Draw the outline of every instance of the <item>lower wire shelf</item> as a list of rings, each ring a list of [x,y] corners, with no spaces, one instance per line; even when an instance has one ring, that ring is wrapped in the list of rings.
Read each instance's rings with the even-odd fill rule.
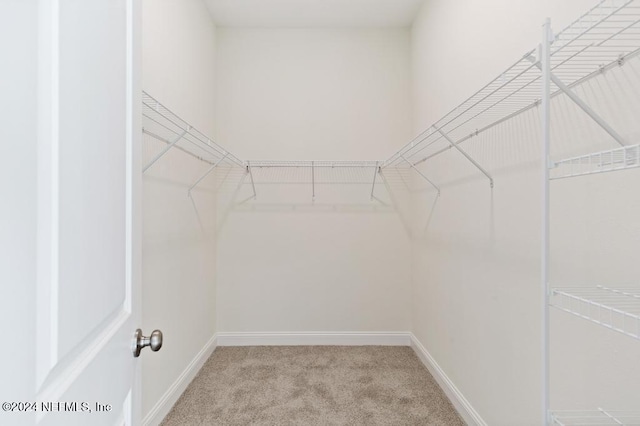
[[[551,413],[551,424],[559,426],[607,426],[611,425],[640,426],[640,411],[619,411],[599,409],[591,411],[555,411]]]
[[[640,288],[612,288],[600,285],[593,288],[553,288],[550,299],[550,305],[556,308],[607,328],[624,334],[630,337],[640,340]]]
[[[565,159],[555,162],[554,166],[551,171],[551,180],[601,173],[640,167],[640,145],[637,144],[571,158]]]

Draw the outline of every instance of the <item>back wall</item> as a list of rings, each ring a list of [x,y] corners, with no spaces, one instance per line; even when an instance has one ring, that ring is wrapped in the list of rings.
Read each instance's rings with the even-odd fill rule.
[[[234,207],[225,215],[218,241],[218,332],[345,331],[409,331],[410,240],[401,221],[391,208],[369,199],[370,185],[339,185],[318,187],[315,202],[311,200],[311,186],[300,184],[291,186],[257,185],[258,198]],[[410,54],[409,31],[404,29],[348,30],[316,29],[239,29],[217,28],[217,139],[242,159],[382,160],[409,139],[410,132]],[[245,183],[236,198],[245,199],[251,192]],[[388,196],[381,184],[375,194],[384,200]]]

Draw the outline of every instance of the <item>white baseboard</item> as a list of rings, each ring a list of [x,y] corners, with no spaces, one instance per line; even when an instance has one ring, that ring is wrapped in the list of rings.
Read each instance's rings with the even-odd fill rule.
[[[266,332],[217,332],[219,346],[297,346],[301,345],[318,346],[324,345],[331,346],[366,346],[370,345],[389,346],[411,346],[411,333],[405,332],[280,332],[276,333]]]
[[[464,421],[471,426],[487,426],[487,424],[472,406],[462,393],[449,378],[426,349],[411,332],[411,346],[417,355],[443,390],[454,406]]]
[[[194,358],[176,380],[163,395],[160,399],[144,418],[142,422],[143,426],[154,426],[159,425],[200,370],[206,361],[211,355],[218,345],[217,336],[215,333],[214,335]]]

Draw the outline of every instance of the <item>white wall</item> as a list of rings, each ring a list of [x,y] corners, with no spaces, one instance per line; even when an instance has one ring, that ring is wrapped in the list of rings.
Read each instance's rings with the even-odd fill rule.
[[[369,200],[370,186],[318,186],[315,204],[311,203],[311,185],[277,186],[257,185],[258,198],[233,209],[226,218],[218,242],[218,330],[226,332],[260,331],[269,332],[296,331],[405,331],[409,329],[409,299],[410,243],[402,223],[390,209]],[[406,30],[252,29],[218,28],[217,106],[217,136],[226,147],[243,159],[382,159],[409,138],[410,129],[409,35]],[[249,195],[246,185],[236,199],[240,200]],[[376,194],[385,199],[384,188],[379,184]]]
[[[217,119],[219,123],[217,137],[240,158],[257,159],[376,160],[386,158],[392,149],[405,143],[410,129],[409,34],[406,30],[239,29],[220,28],[218,36],[219,61],[218,76]]]
[[[215,242],[216,202],[213,176],[204,180],[193,194],[193,199],[187,198],[187,189],[209,166],[177,150],[172,150],[145,173],[143,182],[143,331],[148,334],[154,329],[161,329],[165,335],[162,351],[143,353],[142,413],[145,417],[211,338],[216,331],[215,266],[216,253]],[[143,89],[205,134],[212,135],[214,130],[215,29],[205,4],[200,0],[144,0],[143,5]],[[143,162],[147,162],[165,145],[146,135],[143,140]]]
[[[36,1],[14,0],[0,3],[0,27],[6,36],[0,37],[0,49],[7,60],[0,73],[0,113],[3,118],[0,133],[2,152],[0,159],[0,193],[3,197],[0,212],[0,280],[3,295],[0,299],[0,332],[8,344],[4,345],[0,359],[0,398],[4,401],[32,400],[36,396],[35,359],[35,303],[30,302],[36,299],[36,266],[37,125],[37,64],[38,10]],[[18,425],[33,424],[33,419],[24,413],[2,413],[2,422]]]
[[[499,126],[462,146],[495,177],[495,189],[491,191],[486,179],[453,149],[420,166],[443,190],[427,229],[423,227],[433,193],[422,192],[416,200],[413,253],[412,320],[415,335],[489,425],[536,425],[541,423],[540,352],[541,331],[540,284],[540,162],[539,121],[536,109]],[[416,135],[538,44],[544,18],[550,15],[555,30],[563,27],[591,6],[591,2],[575,0],[562,2],[493,0],[484,2],[427,0],[412,30],[413,130]],[[552,183],[553,285],[593,285],[605,282],[627,285],[637,282],[629,267],[638,248],[640,198],[634,183],[640,175],[637,170]],[[640,378],[638,342],[555,311],[552,316],[552,409],[637,408]],[[577,90],[628,138],[637,141],[640,134],[633,111],[638,111],[638,59]],[[553,156],[615,147],[608,138],[564,98],[554,100]]]

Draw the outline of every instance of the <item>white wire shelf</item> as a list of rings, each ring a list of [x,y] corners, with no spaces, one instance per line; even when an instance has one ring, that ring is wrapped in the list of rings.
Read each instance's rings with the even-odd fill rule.
[[[372,185],[374,174],[377,174],[380,162],[370,161],[248,161],[255,185],[266,184],[362,184]]]
[[[511,118],[539,104],[542,80],[536,48],[527,53],[496,78],[444,116],[389,158],[382,167],[387,167],[407,160],[416,165],[438,155]],[[636,0],[603,0],[562,31],[557,34],[551,47],[552,92],[554,96],[565,93],[559,85],[569,89],[611,68],[623,65],[627,59],[640,53],[640,2]]]
[[[555,411],[551,413],[552,425],[563,426],[605,426],[614,425],[618,426],[622,425],[627,426],[640,426],[640,411],[619,411],[599,409],[591,411]]]
[[[320,168],[338,168],[342,167],[353,168],[374,168],[382,163],[378,161],[330,161],[322,160],[324,161],[303,160],[305,161],[297,160],[260,160],[256,161],[250,161],[251,167],[276,168],[294,167],[301,168],[307,167],[309,168],[313,167]]]
[[[640,288],[612,288],[604,286],[597,286],[593,288],[553,288],[550,300],[550,305],[561,310],[607,328],[640,340]]]
[[[640,167],[640,145],[633,145],[571,158],[565,159],[558,161],[553,165],[550,180],[559,179],[600,173]]]
[[[315,185],[355,185],[370,185],[370,197],[373,201],[376,183],[380,183],[378,176],[380,161],[296,161],[276,160],[242,161],[213,141],[144,91],[142,95],[143,125],[143,133],[166,144],[144,168],[145,172],[171,149],[178,149],[212,165],[189,189],[189,194],[193,188],[222,163],[243,169],[246,174],[239,183],[252,186],[253,198],[257,197],[256,185],[267,184],[310,184],[311,194],[315,200]]]
[[[192,126],[143,90],[142,97],[143,133],[157,140],[166,144],[165,148],[161,151],[144,167],[144,172],[148,169],[171,149],[179,149],[194,157],[213,165],[222,162],[235,165],[244,168],[243,162],[213,141],[203,133]]]
[[[382,183],[379,174],[381,161],[272,161],[262,160],[260,161],[247,161],[247,170],[250,178],[244,181],[244,185],[251,185],[256,197],[256,186],[274,184],[300,184],[309,185],[312,199],[316,198],[316,185],[366,185],[371,200],[375,199],[375,185]]]

